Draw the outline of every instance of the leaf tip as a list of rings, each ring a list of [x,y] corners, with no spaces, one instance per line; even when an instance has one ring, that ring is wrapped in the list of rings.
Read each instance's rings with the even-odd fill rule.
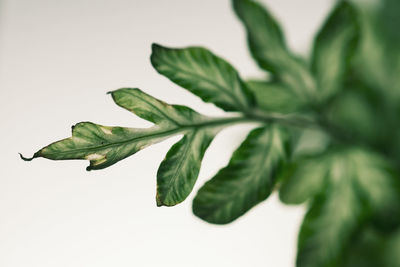
[[[120,88],[115,90],[109,91],[105,94],[111,95],[112,98],[115,98],[116,94],[118,94],[118,93],[127,89],[130,89],[128,88]]]
[[[157,207],[159,207],[164,206],[164,205],[161,200],[157,191],[156,196],[156,203]]]
[[[163,46],[160,46],[162,45],[156,43],[152,43],[151,48],[152,48],[152,52],[156,51],[155,50],[163,48]]]
[[[94,169],[93,168],[90,164],[89,166],[86,167],[86,171],[88,171],[88,172]]]
[[[38,153],[36,153],[31,157],[26,157],[21,154],[23,153],[18,153],[21,159],[25,161],[31,161],[35,158],[39,156]]]
[[[162,49],[166,49],[164,47],[156,43],[152,43],[151,48],[151,52],[150,59],[151,63],[156,70],[157,70],[159,54]]]

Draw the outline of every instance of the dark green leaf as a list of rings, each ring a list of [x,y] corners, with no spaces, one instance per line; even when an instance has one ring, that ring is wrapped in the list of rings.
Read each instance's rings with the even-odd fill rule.
[[[202,159],[206,150],[216,133],[215,129],[206,129],[191,132],[187,134],[171,148],[166,157],[160,166],[157,175],[157,194],[156,198],[158,206],[173,206],[185,200],[192,190],[199,173]]]
[[[399,254],[400,248],[400,231],[398,230],[389,234],[379,232],[370,225],[366,225],[359,230],[356,237],[352,239],[349,249],[345,252],[344,263],[340,266],[347,267],[400,267],[400,258]]]
[[[400,228],[395,234],[389,235],[388,242],[386,247],[387,249],[384,254],[385,262],[387,263],[387,267],[400,267],[400,255],[399,250],[400,252]]]
[[[382,133],[386,132],[385,128],[379,126],[384,126],[385,117],[379,120],[379,110],[375,111],[373,107],[362,94],[349,90],[345,90],[338,96],[332,102],[325,110],[326,114],[326,119],[331,124],[340,129],[348,135],[354,137],[358,140],[369,141],[376,140],[383,137]]]
[[[228,63],[224,60],[216,56],[205,48],[197,47],[192,47],[180,49],[175,49],[163,47],[153,43],[152,50],[151,61],[154,67],[158,72],[177,84],[187,89],[197,96],[201,97],[203,101],[210,102],[227,111],[247,111],[253,107],[254,103],[254,99],[251,93],[246,86],[235,69]]]
[[[400,40],[398,26],[393,16],[399,12],[400,8],[397,0],[384,0],[382,6],[371,8],[360,8],[361,12],[360,18],[362,29],[360,44],[354,63],[354,69],[361,75],[362,79],[378,92],[378,94],[386,99],[388,105],[399,108],[400,94],[400,77],[398,74],[400,70],[400,49],[398,41]]]
[[[323,189],[324,183],[324,177],[329,174],[326,164],[327,159],[325,157],[313,158],[305,158],[292,163],[285,166],[283,173],[283,183],[280,188],[279,195],[281,201],[287,204],[300,204],[313,197]]]
[[[360,28],[358,24],[357,13],[354,7],[347,1],[341,1],[330,15],[315,39],[312,57],[312,70],[317,79],[320,98],[327,99],[336,93],[343,85],[343,80],[349,69],[350,63],[359,39]]]
[[[382,3],[382,8],[380,11],[379,17],[382,21],[382,25],[381,29],[384,33],[384,35],[387,40],[395,49],[399,50],[400,40],[400,36],[398,28],[400,24],[400,15],[399,17],[400,9],[400,2],[397,0],[382,0],[383,4]]]
[[[287,48],[280,28],[278,24],[271,14],[259,4],[252,0],[233,0],[233,6],[236,13],[243,23],[246,29],[250,51],[260,67],[275,74],[278,79],[295,92],[296,96],[305,100],[309,99],[315,91],[315,82],[305,64],[290,53]]]
[[[350,241],[364,222],[379,214],[381,210],[385,210],[392,205],[391,201],[398,201],[399,193],[397,187],[393,187],[396,179],[389,170],[387,163],[380,157],[367,151],[358,149],[339,149],[324,156],[327,175],[321,176],[324,185],[322,191],[315,197],[311,207],[306,216],[302,225],[299,237],[297,267],[312,267],[341,266],[344,253],[349,247]]]
[[[297,267],[317,267],[340,266],[340,260],[346,245],[349,241],[360,223],[362,213],[362,209],[360,201],[355,194],[352,183],[353,179],[349,164],[344,160],[339,159],[330,165],[328,181],[326,181],[325,190],[316,197],[302,224],[299,237],[297,263]]]
[[[234,153],[228,165],[219,172],[199,190],[193,202],[193,211],[195,215],[208,222],[218,224],[225,224],[234,220],[242,215],[254,206],[268,197],[273,189],[276,178],[276,173],[285,159],[287,155],[286,151],[289,139],[287,133],[280,128],[273,126],[253,130],[239,148]]]
[[[255,96],[256,101],[258,107],[266,111],[275,112],[287,113],[294,112],[300,109],[304,106],[300,99],[295,96],[292,91],[280,83],[276,82],[271,82],[251,80],[246,82],[246,83]]]
[[[248,40],[251,52],[257,62],[262,68],[275,73],[281,69],[280,62],[284,60],[284,58],[288,57],[288,52],[282,31],[278,23],[272,15],[267,12],[260,4],[252,0],[234,0],[233,3],[234,10],[243,23],[246,28],[248,36]]]

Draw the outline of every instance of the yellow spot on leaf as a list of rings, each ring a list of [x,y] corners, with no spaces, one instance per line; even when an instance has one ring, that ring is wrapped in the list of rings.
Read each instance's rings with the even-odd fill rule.
[[[112,127],[107,127],[103,126],[99,128],[106,134],[111,135],[112,133]]]
[[[102,159],[106,157],[104,155],[93,153],[95,154],[90,154],[86,156],[86,159],[92,161],[97,161]]]
[[[91,161],[93,165],[98,165],[107,161],[106,156],[101,154],[94,153],[94,154],[87,155],[85,158],[90,161]]]

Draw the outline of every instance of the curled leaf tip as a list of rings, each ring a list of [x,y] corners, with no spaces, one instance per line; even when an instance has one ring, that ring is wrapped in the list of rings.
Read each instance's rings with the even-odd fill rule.
[[[30,161],[34,159],[35,157],[36,159],[36,154],[35,154],[31,157],[28,158],[24,156],[20,153],[18,153],[21,159],[25,161]]]
[[[86,167],[86,171],[88,171],[88,172],[92,170],[93,169],[91,165],[90,165]]]

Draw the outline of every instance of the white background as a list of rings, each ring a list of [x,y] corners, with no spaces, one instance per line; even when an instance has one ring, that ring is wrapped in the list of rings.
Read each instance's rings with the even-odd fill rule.
[[[149,124],[113,104],[106,92],[122,87],[138,87],[151,94],[170,103],[186,104],[205,114],[219,116],[222,112],[210,104],[204,104],[197,98],[156,73],[149,61],[151,42],[171,46],[203,45],[231,62],[244,77],[262,77],[262,73],[252,61],[247,50],[243,28],[234,15],[228,0],[57,0],[0,0],[0,148],[0,267],[129,266],[231,266],[251,266],[292,267],[295,259],[297,231],[304,212],[304,207],[288,207],[280,204],[275,194],[232,224],[225,226],[210,225],[192,215],[191,208],[192,193],[184,203],[172,208],[157,208],[155,204],[156,172],[160,162],[176,138],[149,148],[105,170],[85,172],[85,161],[70,161],[56,162],[40,159],[28,163],[18,159],[18,151],[28,156],[43,146],[70,135],[70,127],[80,121],[90,121],[106,125],[145,127]],[[290,46],[297,52],[307,53],[313,36],[332,4],[333,0],[270,0],[265,2],[282,23]],[[253,125],[228,128],[217,137],[206,154],[200,176],[194,192],[228,162],[230,155]]]

